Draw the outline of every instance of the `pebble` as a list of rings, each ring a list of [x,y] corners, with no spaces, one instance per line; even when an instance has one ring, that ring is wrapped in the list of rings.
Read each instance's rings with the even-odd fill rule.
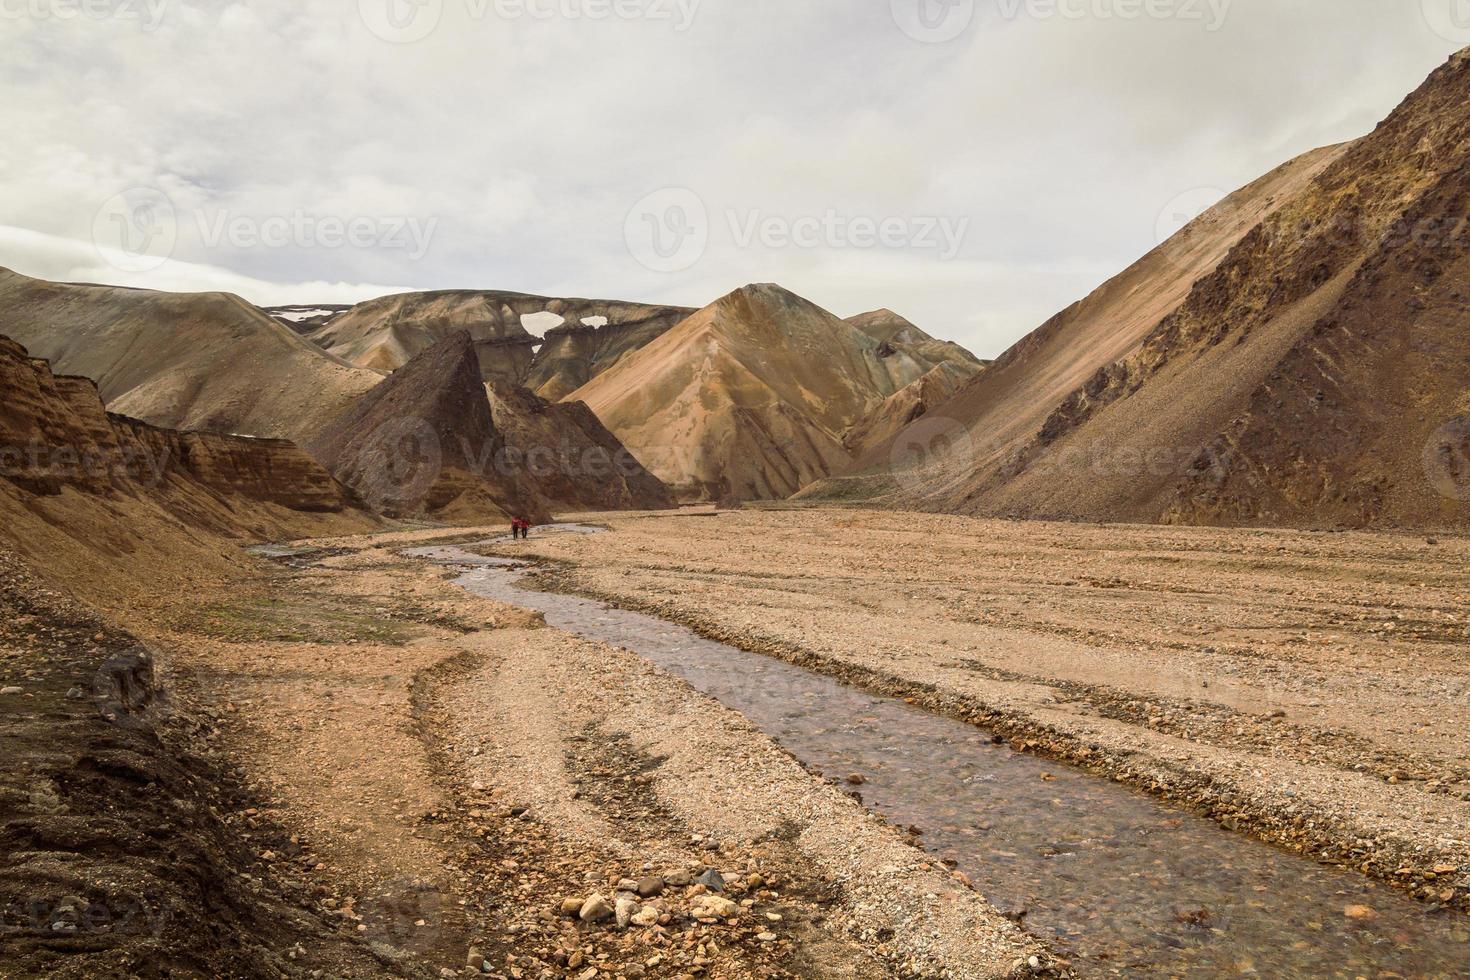
[[[578,917],[585,922],[597,922],[604,921],[614,915],[614,910],[608,904],[606,899],[599,893],[594,893],[584,901],[578,913]]]
[[[726,889],[726,882],[722,875],[716,870],[712,868],[707,870],[696,879],[697,883],[704,886],[712,892],[724,892]]]
[[[714,894],[707,894],[696,897],[693,908],[696,916],[725,919],[734,918],[740,914],[740,907],[733,901]]]
[[[17,695],[23,693],[23,688],[18,686],[8,686],[0,689],[0,695]]]
[[[663,892],[665,887],[664,878],[656,876],[646,876],[638,879],[634,889],[639,896],[645,898],[657,896]]]
[[[619,897],[616,901],[614,910],[615,922],[618,928],[627,928],[635,914],[641,911],[641,905],[630,897]]]

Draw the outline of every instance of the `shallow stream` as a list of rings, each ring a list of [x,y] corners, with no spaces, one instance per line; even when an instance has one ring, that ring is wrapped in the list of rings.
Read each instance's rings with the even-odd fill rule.
[[[863,802],[896,824],[920,828],[925,849],[956,864],[991,902],[1052,944],[1082,976],[1329,978],[1470,978],[1470,919],[1459,913],[1436,912],[1355,872],[1332,868],[1225,830],[1215,823],[1099,777],[993,744],[987,732],[892,699],[877,697],[785,662],[702,638],[686,628],[647,615],[613,609],[595,601],[519,588],[515,563],[448,546],[406,552],[466,570],[457,583],[477,595],[541,611],[553,628],[630,649],[747,717],[807,765],[838,778],[861,773]],[[1356,905],[1372,911],[1358,919],[1345,913]],[[567,526],[561,530],[591,532],[594,528]]]

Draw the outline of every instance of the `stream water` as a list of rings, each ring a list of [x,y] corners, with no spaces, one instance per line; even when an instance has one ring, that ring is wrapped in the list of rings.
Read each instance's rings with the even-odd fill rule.
[[[1327,978],[1470,978],[1470,917],[1434,911],[1364,876],[1327,866],[1225,830],[1215,823],[1104,779],[995,744],[985,731],[888,698],[873,696],[802,668],[700,637],[682,626],[581,598],[520,589],[515,563],[452,547],[407,551],[464,570],[457,584],[478,595],[540,611],[552,627],[629,649],[744,715],[808,765],[833,776],[862,773],[864,803],[896,824],[919,827],[927,851],[956,863],[990,901],[1049,942],[1084,976]],[[1365,906],[1372,915],[1346,915],[1352,906]],[[568,525],[561,530],[591,532],[592,528]]]

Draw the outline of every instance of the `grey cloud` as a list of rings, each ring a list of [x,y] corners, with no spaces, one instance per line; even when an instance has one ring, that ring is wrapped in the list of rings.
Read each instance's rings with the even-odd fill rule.
[[[923,44],[896,27],[889,0],[701,0],[686,31],[650,13],[661,0],[627,0],[649,16],[506,18],[491,0],[433,0],[438,29],[408,44],[376,37],[356,0],[260,0],[246,4],[169,0],[157,22],[6,15],[0,176],[0,263],[45,276],[62,267],[143,286],[237,288],[256,301],[371,295],[374,289],[462,285],[700,304],[749,280],[778,280],[843,315],[885,305],[984,354],[993,354],[1151,247],[1160,209],[1191,187],[1233,188],[1310,147],[1364,133],[1456,47],[1429,29],[1417,1],[1233,0],[1217,32],[1184,21],[997,17],[999,0],[981,0],[974,24],[949,43]],[[859,220],[939,216],[969,223],[957,257],[885,247],[741,248],[726,230],[726,215],[759,213],[793,221],[831,211]],[[131,186],[159,189],[173,205],[178,235],[166,262],[147,272],[121,272],[57,242],[90,243],[99,208]],[[711,217],[710,242],[696,265],[676,273],[656,273],[634,261],[624,237],[630,207],[668,186],[695,190]],[[433,228],[421,253],[385,244],[395,221]],[[322,222],[378,231],[339,244]],[[205,234],[235,220],[246,234]],[[258,234],[298,220],[283,238]]]

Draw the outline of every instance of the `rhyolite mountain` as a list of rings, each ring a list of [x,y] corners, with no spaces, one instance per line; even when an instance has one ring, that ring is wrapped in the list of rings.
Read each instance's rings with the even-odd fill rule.
[[[1120,275],[1030,334],[928,417],[869,450],[848,472],[807,489],[804,498],[857,498],[899,507],[1044,518],[1240,525],[1463,528],[1469,526],[1470,345],[1465,342],[1470,296],[1470,53],[1461,52],[1436,72],[1368,136],[1305,154],[1235,193]],[[933,454],[908,444],[928,440],[940,415],[966,435]]]
[[[884,327],[867,332],[777,285],[765,284],[742,287],[689,317],[642,348],[620,359],[569,397],[585,402],[613,433],[683,499],[734,500],[780,499],[852,461],[844,436],[890,396],[946,361],[976,371],[981,364],[957,346],[940,344],[890,313]]]
[[[525,387],[553,402],[566,396],[630,351],[640,348],[691,314],[693,309],[607,300],[545,297],[505,291],[469,290],[441,290],[390,295],[367,301],[329,318],[304,334],[328,352],[352,363],[382,370],[394,370],[456,330],[469,331],[479,356],[484,381],[498,385]],[[561,319],[540,338],[528,331],[523,319],[545,314]]]
[[[949,361],[945,361],[889,397],[844,434],[843,445],[854,458],[862,458],[873,446],[884,445],[907,426],[949,401],[962,386],[977,374],[977,370]]]

